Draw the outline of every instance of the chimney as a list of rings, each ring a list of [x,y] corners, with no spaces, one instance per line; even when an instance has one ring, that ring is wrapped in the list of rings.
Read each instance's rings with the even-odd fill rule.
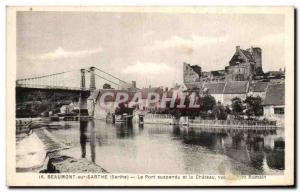
[[[239,51],[240,50],[240,46],[236,46],[236,51]]]
[[[135,88],[136,88],[136,81],[132,81],[132,87]]]

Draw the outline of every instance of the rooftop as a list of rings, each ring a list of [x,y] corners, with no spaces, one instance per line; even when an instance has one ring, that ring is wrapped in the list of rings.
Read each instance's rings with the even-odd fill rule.
[[[208,89],[208,93],[211,94],[223,94],[224,89],[225,85],[225,82],[219,82],[217,83],[205,83],[203,86],[203,87]]]
[[[265,92],[268,85],[268,82],[255,82],[250,84],[250,88],[249,89],[253,92]]]
[[[255,61],[252,55],[249,51],[241,49],[240,49],[242,53],[246,56],[249,61],[254,62]]]
[[[140,90],[142,94],[142,99],[146,99],[148,98],[148,94],[151,93],[158,93],[161,97],[163,93],[163,88],[161,87],[152,87],[150,88],[143,88]]]
[[[248,90],[247,91],[248,87],[248,81],[230,81],[226,83],[224,90],[224,94],[246,94]]]
[[[276,84],[269,84],[267,87],[266,95],[265,99],[263,103],[263,105],[284,105],[285,103],[285,84],[283,83],[278,83]]]

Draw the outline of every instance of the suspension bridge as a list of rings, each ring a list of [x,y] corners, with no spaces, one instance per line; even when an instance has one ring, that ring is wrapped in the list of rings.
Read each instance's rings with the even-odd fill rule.
[[[42,75],[28,78],[18,79],[16,81],[16,97],[17,103],[23,103],[29,100],[34,101],[34,95],[41,95],[42,99],[46,100],[48,99],[51,103],[51,98],[62,97],[66,99],[74,98],[78,98],[79,100],[80,109],[88,109],[88,100],[92,101],[94,106],[97,100],[98,96],[102,91],[104,89],[114,89],[114,91],[122,91],[135,86],[103,70],[96,67],[90,67],[78,70],[68,71],[51,74]],[[93,105],[92,110],[89,114],[93,115],[95,110]]]
[[[16,80],[16,87],[19,88],[42,89],[60,90],[71,91],[92,91],[96,89],[102,89],[104,84],[108,84],[112,88],[119,90],[130,88],[133,85],[103,70],[96,67],[91,67],[89,68],[85,68],[78,70],[61,72],[57,73],[38,76],[34,77],[19,79]]]

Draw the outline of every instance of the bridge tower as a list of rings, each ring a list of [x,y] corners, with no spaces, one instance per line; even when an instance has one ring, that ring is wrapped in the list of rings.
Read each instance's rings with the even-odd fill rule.
[[[91,67],[89,68],[90,76],[90,97],[89,97],[87,102],[87,106],[89,113],[89,114],[92,118],[94,115],[94,113],[96,101],[94,97],[95,92],[96,90],[95,73],[95,67]]]
[[[79,101],[80,115],[82,110],[86,110],[87,108],[87,98],[85,94],[84,96],[82,92],[80,92]],[[85,83],[85,69],[80,69],[81,77],[80,86],[80,88],[83,92],[86,88]]]
[[[96,89],[95,74],[95,67],[90,67],[90,89],[91,93]]]
[[[81,75],[81,79],[80,86],[81,90],[85,90],[86,89],[85,82],[85,69],[80,69]]]

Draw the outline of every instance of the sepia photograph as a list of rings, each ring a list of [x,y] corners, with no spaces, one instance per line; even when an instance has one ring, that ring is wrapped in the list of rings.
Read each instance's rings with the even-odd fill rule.
[[[253,186],[288,186],[294,183],[294,7],[7,7],[7,180],[9,186],[184,186]]]

